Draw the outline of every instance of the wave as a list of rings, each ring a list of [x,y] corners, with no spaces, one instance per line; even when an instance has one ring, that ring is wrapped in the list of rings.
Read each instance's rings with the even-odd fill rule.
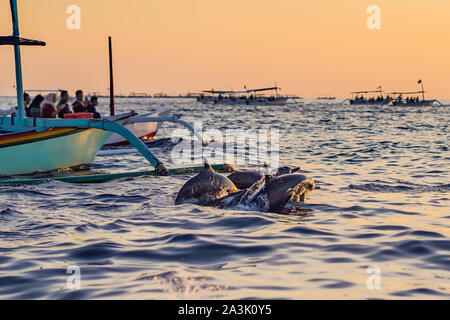
[[[361,184],[359,185],[351,184],[348,188],[352,190],[356,190],[370,192],[396,193],[417,193],[440,192],[450,192],[450,184],[438,184],[434,185],[416,184],[408,183],[400,184],[378,183],[369,183],[367,184]]]

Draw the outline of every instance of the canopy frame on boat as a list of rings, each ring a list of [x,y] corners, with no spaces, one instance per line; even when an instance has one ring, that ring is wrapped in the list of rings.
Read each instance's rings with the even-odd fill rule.
[[[211,89],[213,90],[204,90],[201,92],[205,93],[216,94],[218,95],[223,94],[231,94],[229,95],[236,94],[247,94],[259,92],[270,91],[276,91],[281,90],[281,88],[277,86],[274,87],[262,88],[244,90],[240,91],[231,91],[217,90]]]
[[[351,94],[355,95],[362,94],[379,93],[381,95],[383,94],[383,90],[382,90],[381,86],[376,90],[366,90],[351,92]]]

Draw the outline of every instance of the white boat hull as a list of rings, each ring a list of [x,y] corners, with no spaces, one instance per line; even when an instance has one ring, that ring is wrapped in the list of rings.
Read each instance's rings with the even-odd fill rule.
[[[125,124],[125,127],[133,133],[137,137],[144,140],[152,139],[154,137],[161,126],[161,122],[141,122],[137,123]],[[128,141],[118,134],[114,134],[106,141],[105,146],[112,146],[119,145],[128,144]],[[168,116],[172,109],[170,107],[166,107],[147,114],[140,116],[157,117]]]

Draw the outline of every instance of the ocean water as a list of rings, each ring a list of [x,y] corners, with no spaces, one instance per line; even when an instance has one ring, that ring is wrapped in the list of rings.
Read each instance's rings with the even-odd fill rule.
[[[323,189],[312,191],[305,205],[307,216],[286,216],[249,210],[227,210],[191,205],[174,206],[176,193],[191,176],[128,178],[101,184],[71,184],[51,182],[33,186],[0,186],[0,299],[311,299],[450,299],[450,199],[449,107],[408,108],[319,104],[314,102],[278,107],[256,106],[206,106],[191,100],[167,99],[118,99],[119,109],[144,111],[170,105],[188,121],[201,120],[205,129],[241,128],[246,129],[275,128],[280,129],[280,165],[301,166],[303,173],[314,178]],[[149,169],[144,159],[137,155],[96,157],[92,170],[123,171]],[[73,275],[69,267],[79,268],[80,289],[67,286]],[[170,151],[167,147],[154,153],[170,166]],[[157,137],[170,137],[175,125],[165,124]],[[0,106],[4,109],[15,102],[10,98],[0,98]]]

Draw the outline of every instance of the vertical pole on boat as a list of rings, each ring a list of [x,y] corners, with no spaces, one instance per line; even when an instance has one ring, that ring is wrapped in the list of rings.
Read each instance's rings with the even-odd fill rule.
[[[425,101],[425,97],[424,92],[425,94],[423,82],[422,80],[421,83],[422,89],[423,101]]]
[[[110,82],[110,115],[113,116],[115,115],[115,111],[114,94],[114,86],[113,71],[113,67],[112,48],[112,40],[111,36],[108,37],[109,47],[109,62]]]
[[[17,116],[20,121],[24,118],[24,107],[23,90],[22,75],[21,58],[20,45],[14,45],[15,64],[16,78],[16,86],[18,106],[17,111]],[[13,37],[19,37],[19,27],[17,9],[17,4],[16,0],[10,0],[11,11],[12,15],[13,29]]]

